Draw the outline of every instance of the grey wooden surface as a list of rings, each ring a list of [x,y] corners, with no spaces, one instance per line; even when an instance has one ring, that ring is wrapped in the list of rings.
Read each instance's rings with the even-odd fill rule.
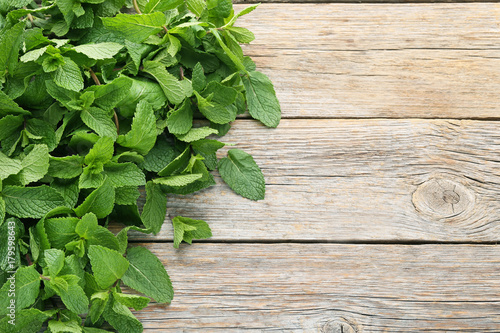
[[[285,118],[277,129],[268,129],[248,119],[239,119],[224,140],[252,153],[265,174],[267,185],[266,201],[254,202],[237,197],[217,177],[217,185],[194,195],[169,197],[168,214],[205,219],[212,227],[214,238],[175,250],[172,246],[172,230],[168,218],[161,232],[153,238],[133,233],[131,241],[144,245],[160,256],[171,275],[176,293],[171,305],[157,305],[136,313],[149,332],[500,332],[500,273],[499,269],[500,207],[500,132],[499,113],[500,5],[493,3],[458,4],[263,4],[240,23],[256,32],[256,41],[244,49],[275,82]]]

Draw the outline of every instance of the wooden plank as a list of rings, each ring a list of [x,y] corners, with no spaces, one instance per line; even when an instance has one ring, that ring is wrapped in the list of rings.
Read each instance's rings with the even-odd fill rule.
[[[261,1],[249,0],[234,0],[233,3],[236,4],[243,4],[266,3],[309,3],[313,4],[320,3],[350,3],[361,4],[382,3],[386,4],[403,3],[470,3],[481,2],[485,3],[492,2],[498,2],[495,0],[265,0]]]
[[[500,75],[500,35],[499,30],[500,4],[484,3],[462,4],[403,4],[399,5],[311,4],[264,4],[252,13],[241,18],[237,25],[249,28],[255,33],[257,39],[244,49],[247,55],[252,56],[260,69],[271,77],[282,105],[283,117],[294,118],[298,117],[345,118],[370,117],[400,118],[497,118],[500,113]],[[244,6],[237,6],[238,11]]]
[[[289,244],[200,244],[183,246],[178,251],[164,244],[146,244],[165,264],[171,276],[175,290],[175,296],[171,305],[153,305],[137,313],[147,332],[219,332],[225,330],[235,332],[341,332],[339,326],[343,324],[343,332],[497,332],[500,328],[500,280],[498,270],[500,263],[497,246],[431,245],[421,246],[379,245]],[[347,322],[353,326],[350,331]]]
[[[253,121],[238,120],[224,140],[252,154],[262,168],[267,180],[266,200],[255,202],[239,197],[219,180],[218,185],[193,195],[169,197],[168,214],[172,216],[180,215],[208,221],[212,227],[215,241],[266,240],[270,241],[293,240],[314,240],[342,242],[361,241],[404,241],[497,242],[500,238],[500,160],[497,156],[500,145],[500,123],[488,121],[400,120],[284,120],[276,130],[268,129]],[[171,224],[167,222],[157,237],[132,234],[135,240],[171,240]],[[119,226],[114,225],[115,233]]]

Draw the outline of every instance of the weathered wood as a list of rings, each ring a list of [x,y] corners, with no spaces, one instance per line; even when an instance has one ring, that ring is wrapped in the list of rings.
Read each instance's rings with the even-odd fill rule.
[[[313,4],[318,3],[352,3],[359,4],[382,3],[392,4],[401,3],[470,3],[481,2],[486,3],[491,2],[493,3],[498,1],[494,0],[264,0],[260,1],[252,0],[234,0],[233,3],[236,4],[243,4],[266,3],[309,3]]]
[[[213,241],[236,240],[314,240],[343,242],[356,241],[413,241],[496,242],[500,239],[500,160],[497,156],[500,145],[500,123],[489,121],[399,120],[365,120],[284,120],[276,130],[270,130],[253,121],[239,120],[224,140],[250,153],[262,168],[267,180],[266,200],[255,202],[239,197],[219,180],[218,185],[193,195],[169,197],[168,214],[172,216],[180,215],[207,220],[213,228]],[[171,240],[171,224],[167,222],[157,237],[133,234],[133,240]]]
[[[198,244],[194,246],[182,246],[180,250],[174,250],[170,244],[145,244],[162,259],[171,276],[176,293],[172,305],[153,305],[137,314],[148,332],[219,332],[223,331],[286,332],[339,332],[334,330],[342,325],[348,333],[348,323],[359,333],[380,332],[498,332],[500,328],[500,280],[498,270],[500,263],[497,246],[430,245],[422,246],[380,245],[288,244]]]
[[[430,4],[382,5],[324,4],[264,4],[252,13],[241,18],[237,25],[247,27],[255,33],[257,39],[245,48],[245,52],[254,58],[259,69],[268,74],[274,83],[282,106],[284,117],[356,118],[361,117],[414,118],[497,118],[500,114],[500,79],[500,36],[498,29],[499,4]],[[236,6],[238,11],[245,6]]]

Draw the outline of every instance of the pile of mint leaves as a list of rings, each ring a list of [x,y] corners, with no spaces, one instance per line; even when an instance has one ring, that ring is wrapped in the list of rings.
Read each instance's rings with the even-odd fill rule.
[[[165,219],[168,194],[186,195],[215,184],[213,173],[217,169],[221,177],[236,193],[253,200],[264,199],[265,187],[263,174],[251,156],[242,150],[230,148],[223,159],[215,154],[226,144],[214,138],[225,135],[238,115],[247,112],[268,127],[276,127],[281,119],[280,107],[270,78],[256,70],[254,62],[243,54],[240,44],[252,42],[254,34],[245,28],[234,26],[237,18],[256,9],[256,4],[236,14],[230,0],[0,0],[0,332],[106,332],[110,330],[129,333],[142,332],[144,328],[131,311],[144,309],[152,299],[161,304],[173,300],[172,284],[162,262],[144,246],[128,246],[128,231],[158,234]],[[212,236],[207,222],[178,216],[172,219],[174,246]],[[124,226],[116,235],[107,228],[110,222],[121,222]],[[145,197],[145,204],[138,206],[140,196]]]

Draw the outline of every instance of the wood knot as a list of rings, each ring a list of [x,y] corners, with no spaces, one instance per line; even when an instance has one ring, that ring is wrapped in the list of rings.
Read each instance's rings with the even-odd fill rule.
[[[325,323],[321,328],[320,332],[323,333],[359,333],[359,331],[356,326],[356,325],[350,322],[343,318],[337,318],[339,319],[332,320]]]
[[[464,213],[472,208],[475,202],[475,196],[474,192],[458,179],[453,179],[442,177],[435,177],[421,184],[414,193],[412,200],[416,210],[427,217],[438,219],[455,217]]]

